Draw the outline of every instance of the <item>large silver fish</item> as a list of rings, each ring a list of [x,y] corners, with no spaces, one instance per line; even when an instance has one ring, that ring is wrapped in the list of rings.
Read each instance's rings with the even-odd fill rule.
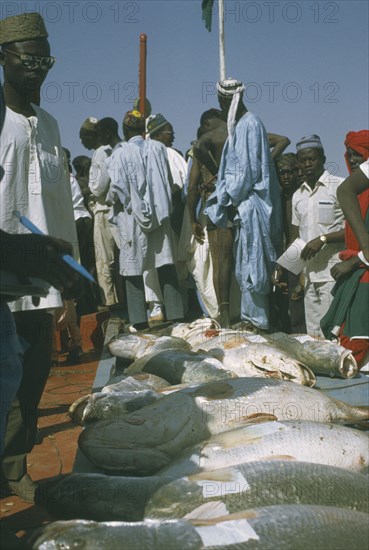
[[[168,464],[170,460],[186,448],[215,434],[226,431],[261,417],[276,420],[302,419],[317,422],[356,422],[368,419],[369,411],[367,407],[352,407],[342,402],[331,398],[314,389],[285,382],[258,378],[238,378],[204,384],[183,389],[165,396],[156,402],[126,416],[118,422],[104,421],[97,422],[91,427],[87,427],[80,435],[79,444],[82,451],[94,464],[106,470],[142,475],[150,475]]]
[[[158,474],[177,478],[204,470],[225,468],[234,465],[276,457],[285,456],[295,460],[328,465],[363,473],[369,472],[369,437],[367,433],[356,429],[334,424],[324,424],[302,421],[277,421],[262,423],[233,430],[212,436],[208,441],[204,441],[186,451]]]
[[[223,366],[222,362],[215,358],[207,354],[203,354],[185,350],[173,349],[175,350],[167,350],[156,353],[150,353],[145,355],[138,359],[124,371],[128,374],[142,372],[153,374],[167,380],[170,385],[185,383],[191,384],[208,382],[214,380],[226,379],[235,376],[232,371]]]
[[[287,505],[260,508],[208,519],[200,517],[186,520],[148,520],[134,523],[112,522],[99,523],[81,520],[51,523],[33,535],[31,543],[33,550],[67,549],[71,548],[89,550],[169,550],[214,550],[218,548],[237,550],[257,549],[264,550],[305,550],[310,547],[319,550],[343,550],[348,548],[364,550],[367,546],[369,531],[368,515],[361,512],[338,508],[309,505]]]
[[[168,349],[190,349],[190,345],[184,340],[180,338],[169,336],[163,336],[159,337],[153,334],[138,333],[134,334],[128,333],[123,333],[113,337],[107,344],[110,352],[112,355],[126,359],[134,360],[140,357],[146,353]]]
[[[310,367],[315,373],[332,376],[337,376],[343,378],[351,378],[357,375],[358,371],[357,363],[351,351],[333,342],[318,340],[306,340],[302,343],[292,335],[281,333],[274,333],[268,337],[271,343],[276,346],[292,357]]]
[[[316,382],[316,377],[310,369],[295,359],[289,356],[270,343],[252,342],[245,340],[242,335],[230,335],[226,341],[219,341],[218,337],[211,341],[207,342],[206,347],[207,351],[222,362],[224,368],[231,371],[240,377],[249,376],[258,376],[283,380],[287,380],[299,384],[309,386],[314,386]]]
[[[205,470],[187,477],[182,477],[162,484],[153,491],[145,509],[145,518],[181,518],[205,503],[220,500],[225,503],[229,514],[250,508],[280,504],[310,504],[348,508],[369,513],[369,480],[366,475],[327,465],[289,460],[265,460],[252,462],[217,470]],[[157,479],[153,477],[144,479]]]
[[[230,514],[249,508],[281,504],[316,504],[347,508],[368,513],[369,501],[369,480],[365,475],[326,465],[283,460],[251,462],[219,470],[206,470],[199,473],[176,479],[162,475],[138,478],[85,473],[77,473],[39,481],[36,493],[35,502],[44,506],[53,517],[59,519],[88,519],[98,521],[140,521],[146,518],[164,518],[168,519],[181,518],[203,504],[221,500]]]

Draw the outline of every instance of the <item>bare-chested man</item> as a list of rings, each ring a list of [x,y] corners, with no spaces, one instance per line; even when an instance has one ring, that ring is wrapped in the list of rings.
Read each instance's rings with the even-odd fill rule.
[[[227,125],[221,110],[211,109],[201,115],[199,132],[201,136],[193,145],[194,156],[189,178],[188,205],[193,234],[198,242],[203,243],[205,238],[203,226],[199,223],[196,212],[199,196],[199,192],[205,201],[214,190],[223,149],[228,136]],[[222,327],[228,327],[230,323],[229,307],[231,278],[233,263],[233,244],[232,223],[226,228],[218,227],[208,220],[207,228],[211,255],[213,264],[213,281],[219,307],[219,320]],[[291,142],[287,137],[268,133],[268,138],[273,158],[281,154]]]

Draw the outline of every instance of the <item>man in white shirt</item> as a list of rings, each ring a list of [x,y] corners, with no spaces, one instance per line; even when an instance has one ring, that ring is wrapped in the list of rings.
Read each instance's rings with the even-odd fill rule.
[[[27,13],[0,20],[0,43],[2,47],[0,61],[4,71],[4,90],[6,113],[1,139],[0,164],[4,172],[1,184],[0,209],[0,229],[10,233],[28,233],[13,213],[15,209],[27,217],[46,234],[64,239],[74,245],[75,256],[78,260],[78,247],[72,205],[71,189],[63,168],[63,157],[58,126],[56,120],[39,106],[41,86],[54,63],[55,59],[51,57],[47,31],[42,18],[38,13]],[[32,297],[24,296],[10,304],[16,322],[18,334],[28,341],[29,346],[24,356],[23,374],[17,400],[13,402],[9,413],[4,456],[2,466],[4,478],[8,483],[7,489],[25,500],[33,501],[35,485],[27,473],[26,455],[33,449],[37,428],[37,408],[50,371],[51,363],[53,320],[51,310],[62,305],[61,293],[52,286],[47,296],[41,299],[37,307],[33,304]]]
[[[344,216],[337,198],[337,188],[344,179],[333,175],[323,168],[326,160],[320,138],[316,134],[302,138],[296,145],[298,160],[305,176],[305,181],[294,194],[292,200],[292,226],[293,238],[298,236],[307,243],[301,254],[301,258],[306,261],[305,276],[306,277],[304,302],[307,333],[314,337],[323,337],[320,327],[320,320],[326,313],[332,301],[331,291],[335,283],[330,271],[333,266],[338,260],[338,254],[343,248],[344,234],[343,230]]]

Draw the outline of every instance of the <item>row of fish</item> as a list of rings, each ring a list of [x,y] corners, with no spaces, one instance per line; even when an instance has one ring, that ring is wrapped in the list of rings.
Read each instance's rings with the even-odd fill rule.
[[[293,381],[299,384],[313,386],[316,382],[315,376],[310,369],[285,353],[270,342],[265,343],[248,341],[241,332],[230,331],[219,336],[214,336],[207,341],[203,341],[200,348],[194,344],[192,352],[186,340],[171,336],[164,336],[157,338],[148,346],[147,335],[121,335],[111,341],[109,347],[112,354],[125,359],[135,359],[133,363],[126,371],[127,373],[144,372],[154,374],[163,378],[171,384],[190,383],[199,383],[232,377],[245,376],[254,376]]]
[[[124,548],[128,550],[175,549],[305,549],[311,547],[323,550],[368,547],[369,533],[369,440],[368,433],[342,424],[368,426],[369,408],[351,406],[333,399],[313,388],[316,372],[326,363],[326,373],[349,377],[356,367],[341,351],[313,342],[302,350],[299,342],[286,352],[283,342],[287,335],[276,335],[274,340],[252,341],[253,336],[237,331],[219,331],[199,322],[189,326],[179,325],[166,334],[121,335],[110,342],[110,350],[131,364],[122,374],[117,367],[103,391],[81,398],[69,411],[75,421],[86,426],[78,439],[81,450],[100,473],[74,474],[44,481],[37,490],[36,501],[44,505],[55,517],[71,520],[54,522],[34,535],[33,549],[82,548],[87,550]]]
[[[223,502],[226,508],[221,513],[235,513],[246,509],[265,506],[287,504],[310,504],[343,508],[369,513],[368,492],[368,477],[364,474],[325,464],[299,461],[276,456],[276,460],[251,460],[221,469],[201,469],[195,473],[184,475],[179,467],[149,477],[111,476],[100,474],[75,474],[41,482],[36,492],[36,502],[47,505],[48,511],[57,517],[65,519],[76,518],[100,521],[140,521],[144,519],[179,519],[204,504],[214,502]]]
[[[93,464],[109,471],[139,475],[148,475],[156,472],[185,449],[207,439],[212,435],[230,430],[258,420],[302,420],[311,422],[326,423],[338,422],[355,423],[368,420],[369,409],[365,407],[353,407],[330,397],[314,389],[276,380],[250,377],[231,379],[190,386],[164,396],[138,410],[125,415],[117,420],[101,420],[87,426],[80,436],[79,445],[82,451]]]
[[[257,336],[258,341],[251,342],[247,337],[248,333],[232,330],[209,330],[209,322],[200,323],[196,322],[189,326],[180,324],[170,331],[185,338],[170,335],[158,336],[154,334],[122,334],[112,339],[109,344],[109,348],[112,353],[133,363],[126,369],[123,376],[112,374],[112,379],[102,393],[122,393],[122,405],[118,397],[114,398],[114,404],[108,405],[112,400],[105,399],[95,406],[100,397],[96,395],[80,399],[71,409],[71,416],[76,423],[83,423],[92,420],[118,418],[127,412],[135,410],[161,396],[164,393],[135,395],[135,399],[131,400],[127,393],[132,391],[162,390],[169,385],[180,386],[238,377],[254,376],[293,381],[298,384],[314,386],[316,379],[312,371],[300,361],[310,364],[316,372],[334,373],[344,376],[351,376],[357,373],[357,367],[350,351],[330,342],[307,341],[302,344],[292,336],[277,332],[268,339]],[[88,409],[82,415],[85,405]],[[289,354],[283,352],[287,347]]]
[[[224,364],[226,368],[244,369],[248,368],[249,372],[242,371],[242,376],[263,376],[263,371],[276,374],[280,369],[281,379],[296,380],[306,385],[314,385],[314,376],[311,371],[318,374],[348,378],[356,376],[358,372],[357,365],[351,351],[344,348],[333,342],[312,339],[308,337],[302,342],[296,336],[283,333],[273,333],[268,336],[256,336],[248,332],[229,329],[215,330],[209,327],[209,322],[202,320],[189,325],[180,324],[171,329],[169,334],[164,334],[160,336],[151,334],[119,334],[108,343],[109,351],[114,355],[135,360],[147,354],[152,355],[161,350],[173,349],[204,351],[218,357]],[[239,349],[236,353],[229,350]]]
[[[33,548],[39,550],[73,549],[94,550],[161,550],[209,550],[222,548],[232,550],[254,549],[265,550],[305,550],[310,547],[319,550],[343,550],[349,549],[363,550],[367,548],[369,536],[368,514],[339,508],[309,505],[280,505],[253,509],[212,519],[193,516],[178,520],[148,520],[141,522],[95,522],[83,520],[51,523],[33,541]]]

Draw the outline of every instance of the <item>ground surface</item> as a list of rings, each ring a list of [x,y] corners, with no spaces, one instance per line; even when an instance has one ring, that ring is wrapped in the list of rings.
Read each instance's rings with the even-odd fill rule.
[[[66,353],[58,353],[57,362],[52,369],[40,405],[40,411],[38,443],[28,457],[28,472],[32,479],[36,481],[62,474],[66,474],[72,471],[76,453],[78,436],[82,428],[74,425],[68,417],[69,406],[80,397],[91,392],[101,353],[101,349],[94,349],[90,342],[87,338],[84,342],[84,348],[86,352],[78,364],[71,364],[66,361]],[[23,541],[26,548],[26,541],[31,533],[40,526],[54,519],[43,507],[23,502],[19,497],[11,496],[0,500],[0,511],[1,523],[17,535]],[[5,550],[5,546],[1,543],[1,550]]]

